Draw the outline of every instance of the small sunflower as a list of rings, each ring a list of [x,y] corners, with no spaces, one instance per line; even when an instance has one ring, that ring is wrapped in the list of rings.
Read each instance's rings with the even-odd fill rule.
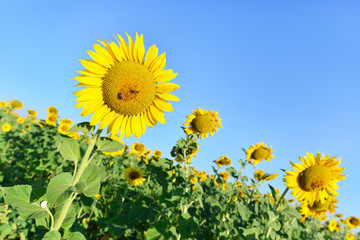
[[[337,226],[338,225],[336,220],[335,219],[331,219],[333,220],[330,220],[328,227],[331,232],[334,232],[336,230]]]
[[[141,142],[136,142],[132,144],[131,147],[131,151],[128,153],[130,154],[134,153],[139,155],[139,156],[143,154],[145,152],[145,148],[144,144],[140,143]]]
[[[337,201],[335,197],[334,196],[330,196],[322,202],[318,200],[313,203],[311,203],[308,201],[303,201],[301,207],[300,212],[303,216],[304,219],[310,216],[317,218],[322,217],[320,216],[326,215],[327,212],[334,213],[337,207],[335,204]]]
[[[17,123],[20,123],[21,124],[25,122],[25,118],[21,117],[18,117],[17,119]]]
[[[15,109],[21,109],[23,107],[23,103],[21,101],[15,100],[13,100],[9,102],[9,106]]]
[[[336,157],[329,158],[329,155],[323,156],[318,152],[315,158],[314,154],[309,153],[303,158],[299,157],[302,163],[303,164],[290,162],[295,171],[285,171],[286,173],[284,180],[287,184],[286,186],[292,190],[292,196],[299,200],[307,200],[311,205],[316,201],[324,202],[330,195],[328,194],[338,195],[335,189],[339,188],[336,181],[345,179],[345,175],[342,175],[344,168],[336,167],[340,164],[341,160]]]
[[[265,175],[266,175],[265,172],[259,169],[258,171],[257,169],[254,173],[254,178],[257,180],[262,180]]]
[[[352,216],[350,218],[349,216],[346,220],[346,224],[352,229],[352,228],[356,228],[360,226],[360,219],[356,217]]]
[[[265,178],[263,179],[266,181],[270,181],[274,179],[280,175],[278,174],[266,174]]]
[[[222,172],[219,174],[221,179],[225,182],[229,179],[229,175],[228,172]]]
[[[124,174],[125,179],[132,185],[138,186],[138,185],[142,183],[146,180],[143,176],[144,176],[144,173],[137,167],[128,167],[130,168],[126,168]]]
[[[262,160],[269,161],[273,158],[271,146],[268,149],[267,145],[264,145],[263,142],[261,142],[251,146],[250,147],[246,152],[247,158],[248,161],[254,165],[255,165],[262,161]]]
[[[45,120],[48,125],[50,125],[55,126],[57,122],[57,115],[56,115],[52,113],[48,113],[48,114]]]
[[[160,158],[162,154],[161,151],[157,150],[156,149],[153,153],[153,156],[156,158]]]
[[[8,123],[4,123],[6,124],[3,124],[1,128],[3,130],[1,131],[7,132],[11,131],[13,128],[13,126]]]
[[[33,110],[29,109],[28,112],[28,116],[31,117],[36,117],[37,113],[35,110]]]
[[[71,124],[64,123],[60,123],[58,127],[58,132],[62,134],[67,135],[67,131],[71,128]]]
[[[7,107],[7,102],[5,101],[0,101],[0,107]]]
[[[190,127],[184,129],[187,135],[195,134],[199,136],[201,138],[199,139],[206,138],[210,132],[210,136],[213,136],[214,132],[218,132],[218,128],[222,128],[221,123],[221,119],[220,119],[217,111],[205,110],[204,110],[200,108],[198,109],[193,110],[193,113],[187,116],[187,119],[183,125],[185,127],[189,126]]]
[[[52,106],[51,106],[47,108],[47,111],[50,115],[50,113],[56,115],[57,116],[58,115],[58,111],[56,107]]]
[[[346,233],[346,240],[354,240],[355,238],[355,236],[351,233]]]
[[[135,42],[128,34],[128,43],[119,35],[115,37],[118,43],[103,41],[97,41],[104,45],[94,44],[95,52],[89,50],[88,53],[93,60],[80,60],[81,64],[87,69],[78,72],[83,74],[72,79],[80,82],[77,86],[87,87],[74,93],[77,97],[78,103],[74,107],[83,108],[80,115],[85,116],[93,113],[90,124],[95,125],[100,122],[99,129],[103,129],[108,126],[107,132],[115,136],[120,130],[120,137],[124,136],[128,137],[131,135],[138,137],[145,133],[146,127],[152,127],[156,125],[158,121],[165,124],[164,111],[169,112],[173,111],[171,104],[167,101],[179,101],[179,98],[169,93],[181,87],[174,83],[169,83],[177,74],[170,69],[164,70],[166,62],[165,53],[158,56],[158,48],[154,45],[150,47],[146,54],[143,39],[143,35],[136,34]]]
[[[232,165],[231,159],[226,156],[221,156],[217,161],[216,159],[215,164],[217,164],[219,168],[223,165],[225,166]]]

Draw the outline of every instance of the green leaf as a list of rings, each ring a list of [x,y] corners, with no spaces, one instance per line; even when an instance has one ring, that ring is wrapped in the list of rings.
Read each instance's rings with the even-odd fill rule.
[[[72,190],[71,192],[72,186],[72,176],[69,172],[64,172],[51,179],[49,185],[48,185],[46,194],[47,196],[49,207],[53,207],[56,202],[58,206],[59,205],[65,201],[66,199],[70,197]]]
[[[180,219],[179,217],[178,223],[179,225],[178,230],[182,237],[186,238],[192,235],[192,233],[198,230],[199,225],[198,220],[194,217],[188,218],[190,219],[185,219],[181,217]]]
[[[40,202],[44,200],[44,196],[45,192],[43,188],[37,189],[33,192],[31,185],[18,185],[11,187],[3,187],[2,190],[4,198],[6,203],[11,205],[16,208],[20,216],[25,219],[28,218],[42,218],[47,216],[47,211],[40,207]]]
[[[44,237],[43,236],[42,240],[59,240],[61,239],[61,235],[58,231],[54,230],[51,231],[46,233]]]
[[[100,137],[96,143],[97,148],[103,152],[116,152],[123,149],[124,145],[121,143],[115,140],[105,137]]]
[[[86,183],[82,181],[80,181],[75,185],[75,189],[77,193],[81,193],[84,192],[84,191],[86,187]]]
[[[70,132],[78,132],[78,131],[90,134],[94,134],[93,133],[95,129],[95,126],[91,126],[89,122],[84,122],[77,124],[72,127],[67,131]]]
[[[85,184],[83,191],[81,191],[85,196],[89,197],[93,197],[99,192],[100,188],[100,176],[98,168],[95,164],[90,164],[92,165],[87,166],[82,175],[79,181]]]
[[[165,221],[161,221],[157,222],[154,222],[149,228],[146,232],[145,235],[145,239],[148,240],[160,239],[164,239],[164,235],[168,234],[167,233],[166,229],[168,225],[169,224]]]
[[[81,156],[80,147],[78,141],[75,140],[69,137],[61,137],[61,139],[60,152],[64,159],[67,160],[74,161],[75,163],[76,164],[79,160]]]
[[[0,237],[1,237],[0,239],[5,239],[5,237],[9,234],[13,232],[12,228],[11,226],[6,224],[2,224],[1,226],[0,224]]]
[[[69,236],[68,240],[86,240],[85,236],[81,233],[79,232],[75,232],[73,233]]]
[[[230,175],[231,176],[235,178],[237,177],[237,173],[236,169],[232,167],[228,167],[227,169],[226,167],[226,170]]]
[[[278,196],[274,188],[269,184],[269,188],[271,189],[272,195],[275,201],[276,203],[277,201]]]

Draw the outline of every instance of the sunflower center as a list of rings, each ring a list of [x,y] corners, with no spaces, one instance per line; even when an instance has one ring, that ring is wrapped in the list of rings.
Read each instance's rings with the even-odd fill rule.
[[[359,220],[355,218],[352,218],[348,221],[353,225],[360,225],[360,224]]]
[[[129,177],[131,180],[135,180],[139,178],[140,176],[139,172],[133,171],[135,172],[131,172],[129,175]]]
[[[268,150],[264,148],[261,147],[257,149],[251,154],[251,158],[257,160],[261,160],[266,158],[269,154]]]
[[[141,152],[144,150],[144,146],[140,144],[136,144],[135,146],[135,150]]]
[[[314,205],[308,205],[308,207],[310,210],[317,211],[324,211],[328,210],[331,204],[331,201],[326,201],[322,203],[320,202],[322,201],[316,201],[312,204]]]
[[[302,190],[307,191],[313,192],[321,190],[326,186],[327,186],[331,179],[331,174],[330,169],[322,165],[316,165],[308,168],[302,171],[298,176],[297,180],[299,185]]]
[[[205,115],[200,115],[202,116],[197,116],[192,120],[191,125],[197,131],[202,133],[206,133],[212,131],[216,126],[216,121],[214,117],[213,116]]]
[[[107,74],[104,76],[102,88],[103,92],[103,99],[109,108],[117,113],[125,115],[137,115],[150,107],[154,100],[156,95],[156,84],[150,71],[142,64],[132,61],[126,61],[124,62],[117,62],[109,69]]]

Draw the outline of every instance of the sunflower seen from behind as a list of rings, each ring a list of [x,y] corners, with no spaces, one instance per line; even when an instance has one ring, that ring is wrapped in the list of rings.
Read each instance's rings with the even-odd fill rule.
[[[183,126],[187,127],[189,127],[184,129],[187,135],[195,134],[199,136],[201,138],[199,139],[205,138],[209,136],[213,136],[214,132],[218,132],[218,128],[222,128],[221,123],[221,118],[219,118],[219,115],[217,111],[208,110],[204,110],[200,108],[193,110],[193,113],[187,116],[187,118]]]
[[[261,142],[251,146],[250,147],[247,151],[246,149],[247,160],[254,165],[258,164],[259,163],[263,160],[268,161],[270,161],[270,159],[274,158],[272,154],[273,151],[271,147],[272,146],[268,147],[262,142]]]
[[[80,60],[81,64],[85,67],[85,70],[77,71],[82,75],[72,78],[80,82],[77,86],[81,86],[85,88],[74,93],[78,102],[74,107],[83,108],[80,115],[85,116],[93,114],[90,121],[91,126],[99,123],[99,129],[103,129],[107,126],[107,132],[115,136],[120,130],[120,137],[133,135],[138,138],[144,133],[147,127],[153,127],[159,122],[165,124],[164,112],[172,112],[173,108],[168,101],[179,101],[179,98],[169,93],[181,87],[177,84],[168,82],[178,75],[170,69],[164,70],[166,62],[165,53],[158,55],[158,49],[154,44],[149,48],[146,54],[143,39],[143,35],[136,34],[135,42],[128,34],[128,43],[119,34],[115,38],[117,42],[97,41],[101,44],[94,44],[95,51],[88,51],[88,53],[93,60]]]
[[[337,196],[338,194],[336,190],[338,188],[337,181],[345,179],[345,175],[341,174],[344,169],[337,166],[342,162],[335,157],[329,158],[329,155],[324,156],[324,153],[322,157],[319,151],[315,157],[312,153],[307,153],[307,155],[303,157],[299,157],[301,163],[295,163],[290,162],[295,171],[284,171],[288,174],[284,176],[284,180],[287,184],[287,187],[292,190],[292,196],[301,201],[306,199],[311,204],[317,201],[324,202],[330,197],[330,194]]]

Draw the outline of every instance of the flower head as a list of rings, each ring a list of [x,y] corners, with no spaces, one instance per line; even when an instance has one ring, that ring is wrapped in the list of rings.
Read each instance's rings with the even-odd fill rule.
[[[209,110],[207,111],[200,108],[194,110],[193,113],[187,116],[187,119],[183,125],[185,127],[189,126],[190,127],[184,129],[187,135],[195,134],[199,136],[201,138],[199,139],[206,138],[208,135],[213,136],[214,132],[218,132],[218,128],[222,128],[221,123],[221,119],[220,119],[217,111],[213,111]]]
[[[140,184],[146,180],[143,176],[144,176],[144,173],[137,167],[129,167],[125,169],[124,176],[127,181],[132,185],[138,186]]]
[[[268,149],[267,145],[264,145],[263,142],[261,142],[251,146],[250,147],[246,152],[247,158],[248,161],[254,165],[255,165],[262,161],[262,160],[269,161],[273,157],[272,153],[273,151],[270,146]]]
[[[221,156],[217,161],[216,159],[215,164],[217,164],[219,168],[223,165],[225,166],[232,165],[231,159],[226,156]]]
[[[311,216],[318,218],[324,215],[326,215],[327,212],[334,213],[337,207],[335,204],[337,201],[335,197],[331,196],[330,196],[322,202],[318,200],[312,203],[308,201],[303,201],[301,207],[300,211],[304,218]]]
[[[48,114],[45,120],[48,125],[50,125],[55,126],[57,122],[57,115],[56,115],[52,113],[48,113]]]
[[[0,107],[7,107],[7,105],[8,105],[6,101],[0,101]]]
[[[346,224],[352,229],[352,228],[356,228],[360,226],[360,219],[356,217],[352,216],[350,218],[349,216],[346,220]]]
[[[303,158],[299,157],[302,163],[291,163],[295,171],[287,171],[284,180],[287,184],[286,186],[292,190],[292,196],[296,196],[296,199],[309,201],[310,204],[314,204],[314,202],[319,201],[322,203],[329,198],[329,194],[338,195],[335,189],[339,188],[336,181],[345,179],[345,175],[341,174],[344,168],[336,167],[342,162],[335,157],[329,158],[329,155],[321,156],[319,151],[315,157],[313,154],[309,153]]]
[[[21,109],[23,107],[23,103],[21,101],[15,100],[13,100],[9,102],[9,106],[15,109]]]
[[[8,123],[4,123],[6,124],[3,124],[1,128],[3,130],[1,131],[7,132],[11,131],[13,128],[13,126]]]
[[[93,114],[89,123],[94,126],[100,122],[99,129],[103,129],[108,126],[107,132],[115,136],[120,130],[120,137],[133,135],[138,138],[144,133],[147,127],[153,127],[159,122],[165,124],[164,111],[169,112],[173,111],[171,104],[167,101],[179,101],[179,98],[169,93],[179,88],[177,84],[168,82],[178,75],[170,69],[164,70],[166,62],[165,53],[158,56],[158,48],[154,45],[150,47],[146,54],[143,39],[143,35],[136,34],[135,42],[128,34],[128,43],[119,35],[115,37],[118,43],[103,41],[99,41],[102,45],[98,44],[94,44],[95,51],[87,51],[93,60],[80,60],[81,64],[87,69],[78,72],[82,74],[72,79],[80,82],[77,86],[87,87],[74,93],[77,97],[78,102],[74,107],[83,108],[80,115],[85,116]]]
[[[47,108],[47,112],[53,114],[57,116],[58,115],[58,111],[56,107],[52,106],[51,106]]]
[[[334,232],[336,230],[337,226],[338,225],[336,220],[335,219],[331,219],[333,220],[330,220],[328,227],[331,232]]]
[[[29,109],[28,112],[28,116],[31,117],[36,117],[37,113],[35,110],[33,110]]]

